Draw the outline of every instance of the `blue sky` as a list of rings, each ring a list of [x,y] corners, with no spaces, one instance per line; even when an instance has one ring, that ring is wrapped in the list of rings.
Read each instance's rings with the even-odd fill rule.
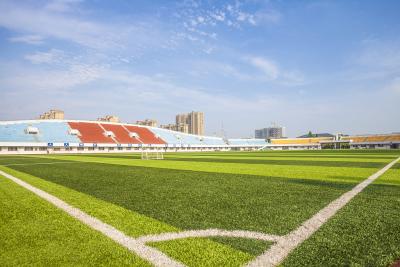
[[[220,135],[222,126],[229,137],[253,137],[254,129],[268,126],[273,122],[286,126],[288,136],[296,136],[309,131],[356,134],[400,131],[400,1],[261,1],[256,0],[230,1],[110,1],[90,0],[14,1],[0,0],[0,120],[30,119],[51,108],[63,109],[68,119],[93,119],[108,114],[118,115],[125,122],[133,122],[139,119],[156,118],[161,123],[173,123],[175,114],[197,110],[205,112],[206,134]]]

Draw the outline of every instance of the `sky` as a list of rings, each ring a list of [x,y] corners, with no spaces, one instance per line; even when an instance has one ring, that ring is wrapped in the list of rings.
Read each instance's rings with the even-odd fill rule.
[[[211,1],[85,0],[38,0],[16,1],[0,0],[0,120],[33,119],[49,109],[64,109],[66,119],[93,120],[108,114],[118,115],[124,123],[148,118],[156,119],[162,124],[173,123],[176,114],[197,111],[205,112],[205,131],[207,135],[235,137],[254,137],[254,129],[267,127],[274,123],[285,126],[288,136],[295,137],[308,131],[353,134],[400,132],[400,1],[344,0],[333,1],[317,0],[282,1],[264,0]]]

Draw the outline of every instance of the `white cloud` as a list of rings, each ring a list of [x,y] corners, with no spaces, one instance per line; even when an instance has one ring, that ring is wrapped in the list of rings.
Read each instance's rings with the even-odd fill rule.
[[[35,64],[38,64],[47,63],[47,64],[59,62],[61,61],[64,55],[64,52],[60,50],[54,49],[52,49],[47,52],[37,52],[33,54],[26,55],[25,58],[26,59]]]
[[[268,59],[260,57],[251,57],[248,59],[250,64],[251,64],[263,72],[268,80],[275,80],[279,77],[280,73],[280,71],[276,63]]]
[[[38,35],[24,35],[20,36],[17,36],[9,38],[8,40],[12,42],[20,42],[35,45],[39,45],[44,43],[44,39],[42,36]]]
[[[35,35],[45,37],[52,37],[77,43],[81,45],[93,48],[120,47],[119,42],[119,35],[110,27],[102,24],[84,20],[73,17],[55,13],[45,9],[31,8],[20,5],[16,5],[12,2],[4,1],[6,2],[0,2],[0,26],[13,30],[28,33],[31,35]]]
[[[225,13],[220,11],[215,13],[210,13],[210,16],[216,20],[222,22],[225,20]]]
[[[62,41],[66,44],[77,44],[87,49],[86,51],[98,52],[110,54],[122,54],[140,57],[149,51],[153,52],[161,49],[172,50],[181,45],[183,41],[175,30],[153,18],[142,19],[126,18],[116,21],[94,19],[90,17],[91,13],[85,10],[81,12],[73,9],[74,12],[55,12],[50,10],[43,5],[28,5],[28,3],[22,3],[4,0],[0,2],[0,26],[12,31],[23,34],[30,37],[14,39],[11,41],[28,41],[32,43],[40,43],[42,39],[48,39],[52,41]],[[77,1],[56,2],[59,3],[76,6]]]
[[[276,23],[280,20],[281,15],[278,11],[268,8],[258,9],[250,12],[246,2],[241,1],[237,1],[233,4],[211,6],[204,2],[198,1],[200,2],[196,2],[196,7],[190,2],[186,2],[182,5],[180,5],[176,13],[176,16],[183,25],[185,29],[200,35],[197,39],[206,39],[202,37],[213,35],[210,31],[215,31],[215,26],[224,26],[237,29],[241,29],[248,25],[253,26],[257,26],[269,23]]]
[[[13,101],[6,101],[0,108],[0,119],[27,118],[28,114],[37,114],[48,108],[50,103],[66,110],[68,118],[83,119],[94,119],[107,111],[118,114],[124,121],[133,121],[142,117],[152,116],[163,123],[172,122],[176,113],[195,109],[204,111],[206,115],[206,130],[209,135],[219,129],[222,120],[229,137],[253,136],[252,129],[265,126],[268,121],[276,121],[286,126],[291,136],[299,135],[311,129],[330,132],[341,131],[348,133],[383,132],[398,131],[393,124],[399,111],[398,99],[391,97],[386,90],[374,92],[352,91],[352,98],[344,98],[340,95],[317,99],[313,96],[298,97],[298,91],[294,90],[291,94],[277,96],[271,93],[249,94],[234,96],[229,92],[221,93],[196,87],[182,86],[172,81],[165,75],[143,75],[130,71],[119,71],[105,66],[73,64],[65,70],[39,71],[28,66],[16,66],[12,69],[6,64],[0,64],[0,83],[4,89],[0,91],[0,97],[7,99],[18,99],[20,105],[15,105]],[[372,114],[380,118],[372,128],[369,117],[364,114]],[[399,80],[396,80],[391,88],[397,92]],[[225,64],[226,71],[231,72],[236,70]],[[241,121],[241,127],[237,127],[237,121]],[[343,117],[349,118],[346,120],[337,119]],[[36,105],[31,105],[34,98]]]
[[[258,84],[267,84],[265,83],[284,86],[295,86],[304,85],[306,80],[302,72],[294,70],[285,70],[279,67],[277,63],[269,59],[258,56],[254,56],[250,57],[242,57],[241,61],[238,61],[234,63],[230,63],[210,60],[200,60],[193,63],[190,70],[186,72],[195,77],[220,77],[229,78],[229,82],[233,79],[237,81],[249,82],[253,85]]]
[[[104,70],[104,67],[97,65],[93,65],[76,63],[72,63],[63,69],[53,69],[49,70],[48,68],[43,69],[31,68],[24,66],[18,65],[6,70],[2,67],[3,75],[0,76],[0,83],[5,88],[11,89],[13,91],[20,91],[24,92],[29,91],[33,91],[37,92],[41,91],[46,92],[63,93],[64,90],[69,90],[77,86],[81,86],[99,79]]]
[[[258,56],[249,57],[245,58],[248,63],[257,69],[264,75],[260,76],[256,74],[252,74],[253,78],[251,79],[257,79],[261,81],[267,81],[276,83],[281,85],[288,86],[294,86],[303,85],[305,82],[305,78],[302,72],[295,70],[289,70],[280,68],[278,64],[270,59]]]

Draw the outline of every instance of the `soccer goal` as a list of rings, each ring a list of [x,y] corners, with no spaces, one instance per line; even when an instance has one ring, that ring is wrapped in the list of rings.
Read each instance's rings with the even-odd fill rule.
[[[149,151],[144,150],[141,154],[141,159],[144,160],[152,160],[150,159],[160,160],[164,159],[164,152],[160,151]]]

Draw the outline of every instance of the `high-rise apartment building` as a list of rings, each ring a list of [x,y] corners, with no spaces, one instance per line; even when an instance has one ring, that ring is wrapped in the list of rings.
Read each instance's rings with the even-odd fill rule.
[[[204,135],[204,113],[202,112],[194,112],[194,111],[188,114],[189,118],[189,133],[194,134],[200,135]]]
[[[188,120],[189,118],[188,114],[180,114],[176,115],[176,125],[183,124],[189,124]]]
[[[176,130],[182,132],[199,135],[204,135],[204,113],[202,112],[198,112],[192,111],[191,113],[185,114],[180,114],[176,115]]]
[[[166,124],[164,125],[159,125],[161,126],[159,127],[164,129],[176,131],[176,124]]]
[[[180,124],[176,124],[175,127],[175,131],[177,131],[185,133],[189,133],[189,125],[185,123],[178,123]]]
[[[285,127],[278,126],[274,125],[274,126],[269,127],[255,130],[255,138],[262,139],[281,138],[285,137]]]
[[[39,119],[47,120],[52,119],[58,119],[63,120],[64,118],[64,111],[58,110],[50,110],[49,112],[45,112],[45,113],[39,116]]]

